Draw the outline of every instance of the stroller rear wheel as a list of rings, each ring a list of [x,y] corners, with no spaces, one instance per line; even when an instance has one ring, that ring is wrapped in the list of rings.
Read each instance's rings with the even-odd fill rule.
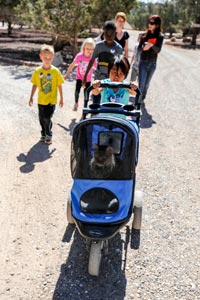
[[[68,198],[67,205],[67,219],[68,223],[73,224],[74,224],[74,220],[72,216],[71,209],[71,202]]]
[[[138,207],[134,206],[134,211],[133,209],[134,215],[133,224],[132,226],[133,228],[138,230],[141,229],[142,217],[142,207]]]
[[[135,193],[135,197],[133,211],[134,214],[133,225],[132,227],[137,230],[139,230],[141,229],[142,217],[142,208],[143,196],[144,196],[142,191],[136,190]]]

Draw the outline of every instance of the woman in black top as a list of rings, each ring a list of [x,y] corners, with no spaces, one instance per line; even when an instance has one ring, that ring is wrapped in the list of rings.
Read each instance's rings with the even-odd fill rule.
[[[161,50],[163,42],[163,35],[161,32],[161,19],[159,15],[153,15],[149,17],[148,22],[148,26],[146,31],[141,37],[140,42],[138,48],[141,52],[139,67],[139,88],[141,92],[141,94],[138,99],[141,104],[144,104],[144,100],[146,96],[152,77],[156,69],[156,65],[157,59],[158,54]]]
[[[117,26],[115,41],[116,41],[121,45],[124,50],[124,54],[128,59],[128,45],[129,33],[123,29],[126,21],[126,14],[122,12],[118,12],[115,17],[116,28]]]

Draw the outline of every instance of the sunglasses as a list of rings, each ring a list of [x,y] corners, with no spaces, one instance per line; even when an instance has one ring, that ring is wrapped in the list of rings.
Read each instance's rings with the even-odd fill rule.
[[[149,21],[150,26],[151,25],[155,25],[155,22],[151,21]]]

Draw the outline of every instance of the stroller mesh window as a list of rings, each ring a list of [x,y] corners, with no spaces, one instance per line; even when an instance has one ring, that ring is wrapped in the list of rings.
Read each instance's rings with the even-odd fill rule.
[[[123,137],[123,133],[121,132],[105,131],[107,132],[100,132],[98,136],[99,143],[98,143],[100,146],[103,145],[111,146],[113,149],[113,154],[120,154],[121,150]]]
[[[100,188],[96,188],[89,190],[82,195],[80,201],[80,206],[82,211],[86,213],[97,214],[108,214],[117,212],[119,208],[119,202],[115,195],[110,191],[106,189]]]
[[[103,122],[88,122],[79,125],[74,129],[71,150],[71,172],[73,178],[88,179],[129,179],[134,177],[135,171],[136,144],[134,135],[123,128],[123,126],[103,120]]]

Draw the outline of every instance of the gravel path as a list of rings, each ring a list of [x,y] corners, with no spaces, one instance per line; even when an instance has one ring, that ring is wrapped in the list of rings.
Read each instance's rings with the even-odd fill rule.
[[[27,104],[31,87],[29,79],[33,69],[29,67],[0,64],[1,75],[0,80],[1,91],[0,100],[1,167],[0,172],[0,230],[1,236],[0,255],[1,259],[0,280],[0,300],[7,300],[51,300],[123,300],[166,300],[200,300],[200,281],[200,236],[199,232],[200,216],[199,196],[200,192],[200,120],[199,116],[200,104],[199,81],[200,51],[188,50],[164,45],[159,57],[157,70],[152,80],[141,122],[140,147],[139,162],[137,170],[137,189],[144,191],[143,217],[140,246],[139,250],[131,249],[131,222],[110,242],[109,255],[104,257],[99,278],[92,278],[87,272],[88,254],[85,249],[85,243],[73,226],[66,225],[66,203],[72,182],[70,174],[70,152],[71,130],[80,117],[80,112],[72,112],[75,82],[66,82],[63,87],[65,98],[65,105],[63,109],[57,108],[54,117],[54,143],[49,146],[38,144],[39,128],[36,103],[31,110]]]

